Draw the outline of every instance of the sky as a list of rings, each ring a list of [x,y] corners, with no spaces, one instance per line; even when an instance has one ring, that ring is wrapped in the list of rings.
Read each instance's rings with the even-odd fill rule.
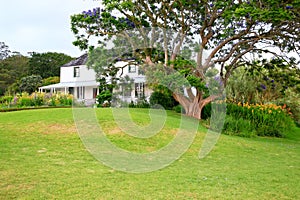
[[[36,52],[40,53],[49,52],[53,52],[64,53],[73,57],[78,57],[84,53],[71,43],[76,39],[71,31],[70,18],[71,15],[80,13],[83,11],[97,7],[101,7],[101,0],[0,0],[0,42],[3,42],[8,45],[10,50],[19,52],[23,55],[28,56],[28,52]]]
[[[40,53],[49,52],[53,52],[64,53],[73,57],[79,57],[83,52],[80,51],[78,47],[76,47],[71,43],[76,39],[71,31],[70,18],[71,15],[81,13],[82,11],[101,6],[101,0],[0,0],[0,42],[3,42],[9,46],[9,50],[19,52],[23,55],[28,56],[27,52],[36,52]]]

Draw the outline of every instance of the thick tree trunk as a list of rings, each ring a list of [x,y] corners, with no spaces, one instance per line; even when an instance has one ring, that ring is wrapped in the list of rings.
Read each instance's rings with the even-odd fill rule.
[[[201,119],[201,112],[205,105],[206,105],[214,100],[218,96],[210,96],[204,99],[201,98],[201,95],[198,95],[194,97],[194,99],[187,98],[186,96],[179,94],[173,93],[173,97],[181,104],[185,111],[185,113],[186,115],[197,119]]]

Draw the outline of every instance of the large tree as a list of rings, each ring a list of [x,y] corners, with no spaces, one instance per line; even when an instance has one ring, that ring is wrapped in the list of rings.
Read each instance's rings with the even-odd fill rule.
[[[29,61],[29,75],[39,75],[43,78],[58,76],[60,75],[60,67],[65,64],[73,60],[73,58],[69,56],[62,53],[51,52],[43,53],[39,53],[33,52]]]
[[[103,9],[93,9],[71,17],[72,30],[76,37],[75,45],[82,49],[93,49],[91,42],[93,36],[99,39],[99,43],[103,45],[105,40],[109,44],[109,40],[114,41],[118,38],[124,38],[123,42],[127,42],[130,46],[129,50],[140,64],[145,64],[144,71],[149,71],[157,66],[163,59],[163,68],[178,71],[185,76],[190,84],[185,86],[186,95],[174,90],[173,96],[184,108],[187,114],[196,118],[201,118],[201,111],[204,106],[218,97],[217,93],[205,96],[205,89],[202,82],[207,80],[207,72],[216,65],[220,67],[219,75],[216,80],[220,79],[221,85],[225,85],[233,70],[249,62],[249,55],[253,53],[268,53],[282,57],[294,50],[299,56],[300,6],[300,0],[294,0],[285,1],[277,0],[168,0],[157,1],[153,0],[103,0]],[[196,92],[192,92],[192,87],[196,88]],[[95,69],[100,67],[94,64]],[[118,13],[114,17],[113,13]]]
[[[4,94],[7,91],[8,87],[15,83],[21,78],[27,75],[28,73],[28,64],[29,58],[21,55],[13,55],[9,57],[8,57],[3,60],[0,60],[0,96]]]

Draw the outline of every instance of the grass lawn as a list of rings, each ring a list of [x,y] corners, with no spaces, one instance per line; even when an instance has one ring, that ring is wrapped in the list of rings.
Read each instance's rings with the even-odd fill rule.
[[[189,149],[181,158],[165,168],[154,172],[138,174],[133,174],[116,171],[98,162],[84,147],[76,131],[72,115],[72,110],[67,108],[56,109],[34,110],[0,113],[0,199],[155,199],[299,199],[300,195],[300,128],[294,128],[286,138],[245,138],[223,135],[219,139],[213,151],[205,159],[198,160],[198,153],[205,135],[205,128],[200,127],[195,140]],[[100,123],[110,140],[120,147],[132,151],[140,152],[156,150],[171,141],[180,119],[179,115],[168,111],[168,117],[164,129],[154,137],[147,139],[138,139],[128,136],[121,132],[113,121],[111,109],[97,109],[97,115]],[[132,117],[139,123],[147,123],[148,113],[142,109],[132,109]]]

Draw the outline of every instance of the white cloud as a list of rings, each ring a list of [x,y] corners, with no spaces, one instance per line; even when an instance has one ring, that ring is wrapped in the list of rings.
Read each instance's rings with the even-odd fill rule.
[[[62,52],[75,57],[81,54],[77,47],[73,46],[72,43],[74,37],[70,29],[70,16],[73,14],[79,13],[85,10],[101,6],[100,1],[90,0],[44,0],[40,1],[34,0],[12,0],[1,2],[0,13],[0,40],[6,43],[11,48],[9,50],[18,51],[25,55],[26,53],[31,51],[42,52],[53,51],[58,52]]]

